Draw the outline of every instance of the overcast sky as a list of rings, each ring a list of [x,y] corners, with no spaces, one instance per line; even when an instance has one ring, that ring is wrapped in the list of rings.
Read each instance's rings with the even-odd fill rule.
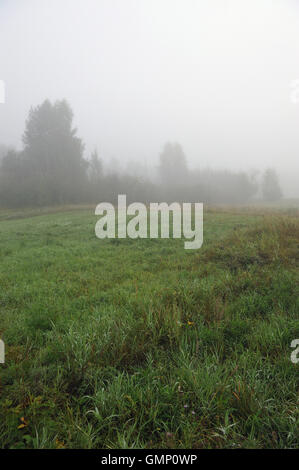
[[[87,155],[95,146],[105,159],[114,157],[123,162],[133,160],[150,165],[156,165],[161,148],[166,141],[179,141],[185,150],[190,166],[239,169],[274,167],[281,173],[286,196],[299,196],[299,92],[292,95],[291,83],[299,78],[299,1],[295,0],[0,0],[0,78],[6,82],[6,104],[0,104],[0,143],[20,146],[25,120],[31,105],[37,105],[47,98],[53,100],[66,98],[73,107],[78,134],[86,143]]]

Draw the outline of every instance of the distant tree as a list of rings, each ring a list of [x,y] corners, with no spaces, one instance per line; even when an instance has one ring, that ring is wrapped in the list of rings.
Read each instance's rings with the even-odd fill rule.
[[[21,153],[10,149],[2,160],[0,170],[0,201],[1,205],[10,206],[22,206],[28,204],[28,194],[26,190],[29,186],[29,185],[26,181],[24,165],[21,157]],[[31,177],[27,173],[27,177]]]
[[[263,199],[266,201],[276,201],[282,198],[282,192],[280,187],[279,180],[277,175],[276,170],[268,168],[270,169],[266,169],[263,175],[262,184],[262,191]]]
[[[90,185],[90,190],[91,200],[94,202],[100,200],[102,196],[103,188],[103,181],[104,175],[103,164],[102,160],[98,157],[98,152],[95,148],[91,155],[91,158],[89,164],[88,173]]]
[[[2,160],[5,156],[6,156],[9,150],[9,149],[6,145],[2,144],[0,144],[0,164]]]
[[[76,129],[72,127],[73,113],[68,103],[64,100],[53,103],[47,100],[41,105],[31,109],[27,120],[23,139],[24,149],[22,153],[26,169],[30,169],[32,190],[40,204],[64,203],[82,200],[87,180],[86,172],[87,163],[83,156],[84,146],[81,139],[76,136]]]
[[[186,183],[189,174],[185,155],[181,146],[179,143],[171,143],[166,143],[160,156],[159,173],[162,184],[169,186],[182,185]]]
[[[96,149],[92,152],[89,167],[89,173],[90,181],[97,184],[97,183],[101,181],[103,177],[103,164],[101,159],[99,158],[97,149]]]

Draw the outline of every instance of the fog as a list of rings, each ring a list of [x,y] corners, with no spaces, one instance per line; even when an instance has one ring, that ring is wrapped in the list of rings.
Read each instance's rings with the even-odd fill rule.
[[[21,149],[21,139],[30,107],[42,103],[45,99],[56,100],[66,99],[73,108],[78,135],[84,140],[86,159],[96,147],[101,158],[109,163],[117,160],[120,167],[138,168],[138,164],[149,169],[158,166],[161,150],[166,141],[179,142],[182,146],[190,168],[226,169],[240,171],[273,167],[278,171],[285,197],[299,197],[299,94],[296,89],[299,76],[299,3],[295,0],[46,0],[0,0],[0,78],[6,83],[6,103],[0,105],[0,143]]]

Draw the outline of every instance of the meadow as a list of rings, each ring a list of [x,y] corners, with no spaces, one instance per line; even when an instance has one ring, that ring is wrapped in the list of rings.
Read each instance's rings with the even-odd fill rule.
[[[183,239],[102,240],[96,239],[94,208],[72,207],[58,210],[0,211],[0,336],[6,344],[6,363],[0,366],[0,448],[189,448],[298,448],[298,365],[291,362],[291,341],[299,336],[298,294],[299,242],[298,210],[229,209],[217,208],[206,210],[204,216],[204,242],[200,251],[184,250]]]

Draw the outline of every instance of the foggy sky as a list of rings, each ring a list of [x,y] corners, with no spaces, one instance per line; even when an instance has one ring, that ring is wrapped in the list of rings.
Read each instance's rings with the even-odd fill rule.
[[[122,163],[131,160],[150,166],[157,164],[159,152],[166,141],[180,141],[191,167],[202,167],[240,169],[263,169],[268,166],[275,167],[280,173],[285,195],[291,197],[299,196],[299,98],[297,104],[291,101],[291,82],[299,78],[299,1],[295,0],[28,0],[0,0],[0,78],[6,82],[6,104],[0,104],[0,143],[21,147],[21,136],[30,106],[39,104],[46,98],[53,100],[66,98],[74,110],[76,128],[86,144],[86,157],[96,146],[104,159],[117,158]]]

